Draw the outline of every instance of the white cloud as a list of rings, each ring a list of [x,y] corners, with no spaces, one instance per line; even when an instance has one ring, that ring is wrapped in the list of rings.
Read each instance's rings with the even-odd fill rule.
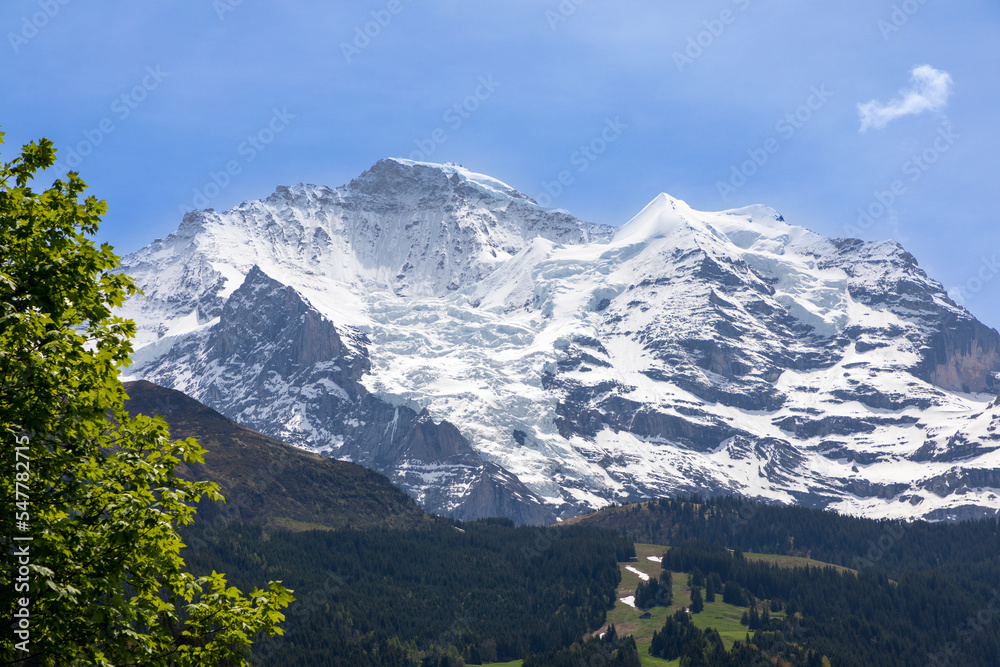
[[[861,121],[861,133],[871,127],[882,129],[889,122],[903,116],[941,110],[947,105],[953,82],[951,76],[946,72],[938,70],[928,65],[920,65],[911,71],[911,87],[900,91],[900,96],[885,104],[874,100],[857,105]]]

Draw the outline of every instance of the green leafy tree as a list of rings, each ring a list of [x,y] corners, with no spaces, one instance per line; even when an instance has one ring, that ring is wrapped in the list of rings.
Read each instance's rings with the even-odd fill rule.
[[[135,325],[111,314],[135,289],[109,244],[97,247],[91,240],[107,204],[92,197],[79,201],[86,186],[75,172],[40,193],[31,188],[37,173],[55,163],[53,144],[45,139],[25,145],[16,159],[0,164],[0,440],[3,499],[3,560],[0,602],[5,619],[13,619],[0,640],[0,655],[6,663],[105,665],[193,665],[246,664],[244,655],[255,634],[281,634],[282,611],[293,599],[289,591],[275,581],[247,596],[227,584],[221,573],[201,578],[186,572],[176,527],[193,522],[194,506],[202,496],[221,501],[216,485],[182,480],[173,473],[179,462],[202,462],[204,452],[194,440],[172,441],[162,419],[127,415],[119,372],[128,362]]]

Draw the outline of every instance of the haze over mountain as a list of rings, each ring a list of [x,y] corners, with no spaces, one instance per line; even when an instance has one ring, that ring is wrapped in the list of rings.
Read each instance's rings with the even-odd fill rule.
[[[374,467],[431,511],[466,518],[501,515],[526,523],[545,523],[608,504],[681,492],[732,493],[870,516],[952,518],[995,514],[1000,505],[1000,434],[996,434],[1000,336],[955,303],[899,244],[826,238],[787,223],[774,211],[762,206],[706,214],[664,194],[619,228],[581,222],[565,211],[546,209],[498,180],[455,166],[384,159],[345,187],[281,186],[265,200],[187,214],[176,232],[125,258],[125,269],[144,291],[121,309],[140,328],[130,375],[185,392],[237,422],[310,451]]]

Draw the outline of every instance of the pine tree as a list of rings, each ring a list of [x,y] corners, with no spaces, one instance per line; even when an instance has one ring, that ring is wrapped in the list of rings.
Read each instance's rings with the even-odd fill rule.
[[[691,592],[691,601],[690,610],[692,614],[697,614],[704,610],[704,601],[702,595],[701,589],[697,587],[692,587]]]

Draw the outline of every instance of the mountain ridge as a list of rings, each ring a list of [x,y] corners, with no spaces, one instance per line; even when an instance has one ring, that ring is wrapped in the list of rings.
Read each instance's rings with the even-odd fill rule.
[[[345,187],[283,186],[263,201],[189,214],[177,233],[125,258],[125,268],[146,292],[121,311],[137,320],[140,332],[133,374],[187,391],[230,416],[301,446],[378,468],[432,511],[468,518],[495,511],[527,523],[549,522],[604,505],[679,492],[739,493],[771,500],[882,516],[952,518],[982,515],[1000,506],[1000,451],[993,409],[1000,361],[1000,336],[953,302],[898,243],[827,238],[791,224],[764,205],[707,214],[663,193],[619,229],[580,221],[562,211],[546,210],[500,181],[454,166],[384,159]],[[339,342],[298,355],[331,326]],[[231,352],[249,340],[255,353],[241,357]],[[254,318],[267,311],[280,328]],[[392,456],[379,458],[389,439]]]

